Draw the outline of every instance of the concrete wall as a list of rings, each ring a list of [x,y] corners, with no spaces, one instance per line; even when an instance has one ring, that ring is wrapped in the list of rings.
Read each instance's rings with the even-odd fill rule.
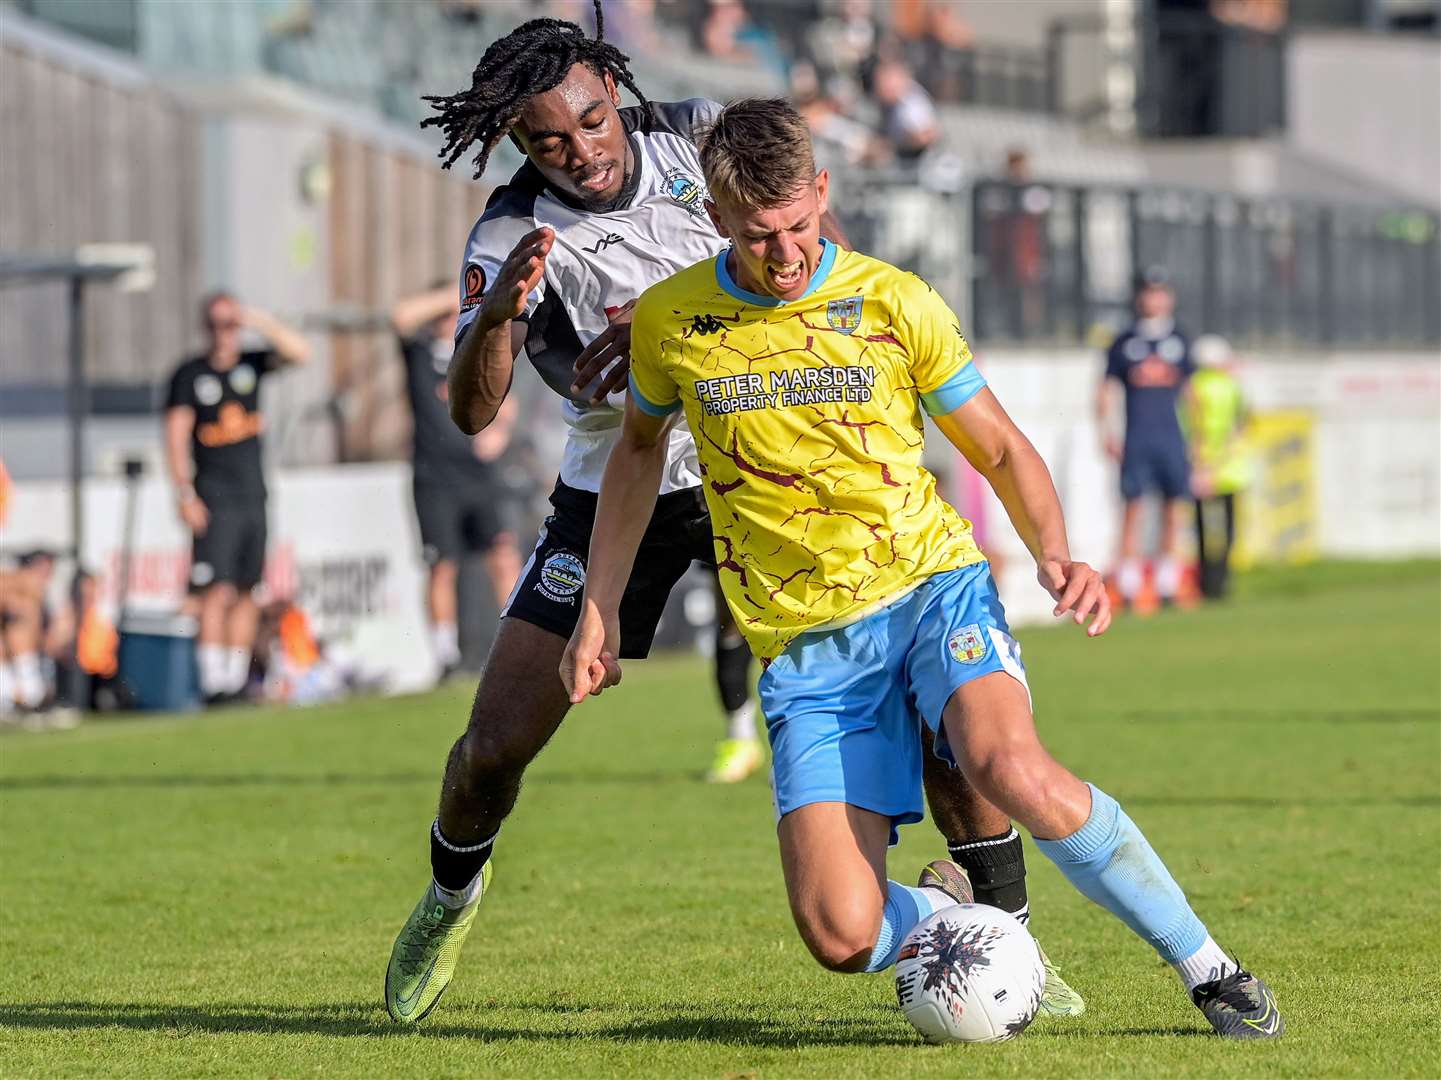
[[[1383,187],[1400,191],[1429,207],[1441,207],[1441,41],[1434,37],[1325,32],[1296,34],[1288,55],[1288,121],[1291,140],[1299,148],[1353,172],[1372,177]]]

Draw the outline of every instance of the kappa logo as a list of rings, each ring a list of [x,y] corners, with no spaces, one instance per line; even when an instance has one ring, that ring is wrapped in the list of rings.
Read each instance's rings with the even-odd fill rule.
[[[720,332],[725,329],[724,323],[711,314],[707,314],[694,316],[689,330],[689,334],[706,335]]]
[[[966,664],[974,664],[980,662],[986,655],[988,646],[980,631],[979,624],[970,624],[955,631],[948,637],[947,646],[952,657],[958,662]]]
[[[579,557],[570,552],[560,551],[549,555],[542,566],[535,589],[547,598],[558,603],[573,604],[575,596],[585,585],[585,565]]]
[[[461,305],[461,311],[468,311],[478,306],[483,298],[486,285],[486,276],[482,267],[478,263],[467,263],[464,269],[462,278],[463,294]]]
[[[826,318],[831,329],[842,334],[850,335],[860,326],[863,308],[863,296],[858,295],[851,297],[829,301],[826,310]]]
[[[605,236],[600,238],[593,246],[587,246],[582,249],[591,254],[598,254],[610,246],[625,242],[625,237],[617,233],[610,233]]]
[[[680,168],[671,168],[664,173],[661,186],[663,191],[675,202],[696,217],[704,215],[704,192],[697,181]]]

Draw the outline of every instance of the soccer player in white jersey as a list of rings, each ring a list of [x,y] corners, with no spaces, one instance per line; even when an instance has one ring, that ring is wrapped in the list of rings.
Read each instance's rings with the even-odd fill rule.
[[[475,698],[468,727],[450,753],[430,842],[433,879],[394,943],[385,983],[386,1008],[398,1023],[424,1018],[444,991],[490,879],[492,846],[519,793],[523,772],[558,727],[570,707],[557,667],[578,615],[601,475],[621,428],[629,359],[630,305],[648,286],[725,248],[708,219],[695,134],[720,108],[700,99],[670,104],[647,102],[635,85],[622,54],[600,38],[594,39],[570,22],[543,18],[526,23],[487,49],[466,92],[434,99],[447,167],[474,145],[479,177],[494,146],[508,136],[529,160],[494,195],[468,238],[462,271],[462,305],[448,387],[452,418],[469,434],[492,422],[510,386],[515,358],[522,348],[546,383],[564,398],[570,431],[546,526],[505,610]],[[645,657],[670,589],[693,561],[718,562],[693,441],[683,425],[668,437],[659,498],[620,609],[623,657]],[[982,799],[951,769],[951,778],[931,788],[932,808],[956,862],[939,860],[928,870],[938,886],[1027,915],[1021,844],[1008,818]],[[748,648],[732,628],[722,627],[722,686],[739,683],[740,706],[748,693]],[[1075,1015],[1084,1005],[1055,973],[1048,983],[1049,1012]],[[641,106],[620,109],[620,85],[639,98]]]

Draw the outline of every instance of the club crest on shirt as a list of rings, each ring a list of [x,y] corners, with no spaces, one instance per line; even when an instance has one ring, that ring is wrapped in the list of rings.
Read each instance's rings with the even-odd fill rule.
[[[951,655],[958,663],[973,664],[983,659],[988,649],[978,624],[970,624],[955,631],[949,636],[947,644]]]
[[[244,395],[254,390],[257,382],[257,376],[254,368],[247,364],[242,363],[235,366],[229,374],[229,382],[237,394]]]
[[[863,297],[858,295],[851,297],[829,301],[826,310],[827,321],[831,329],[842,334],[850,335],[858,328],[861,322],[863,306]]]
[[[196,378],[194,385],[195,398],[204,406],[213,406],[221,400],[223,390],[219,379],[212,375],[205,374]]]
[[[664,173],[661,186],[663,191],[676,203],[693,215],[699,217],[704,214],[703,200],[704,193],[697,180],[678,167],[673,167]]]

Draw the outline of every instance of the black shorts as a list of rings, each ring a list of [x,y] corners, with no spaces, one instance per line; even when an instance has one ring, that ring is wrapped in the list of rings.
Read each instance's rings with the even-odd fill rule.
[[[634,567],[620,606],[621,658],[638,659],[647,656],[670,591],[695,560],[714,566],[715,558],[710,519],[699,487],[661,495],[638,550]],[[598,496],[558,483],[550,498],[554,511],[546,520],[536,546],[502,614],[569,638],[577,621]]]
[[[459,485],[418,478],[413,481],[413,497],[419,524],[423,556],[427,564],[432,566],[441,561],[457,561],[469,554],[488,551],[506,530],[501,510],[502,494],[496,485],[486,482]]]
[[[1179,442],[1159,441],[1129,442],[1125,445],[1121,466],[1121,493],[1124,500],[1132,500],[1148,494],[1158,494],[1169,500],[1191,497],[1188,460],[1185,445]]]
[[[193,540],[190,588],[195,592],[217,583],[230,584],[246,593],[261,581],[267,542],[266,504],[262,501],[229,502],[213,497],[204,501],[210,517],[206,532]]]

